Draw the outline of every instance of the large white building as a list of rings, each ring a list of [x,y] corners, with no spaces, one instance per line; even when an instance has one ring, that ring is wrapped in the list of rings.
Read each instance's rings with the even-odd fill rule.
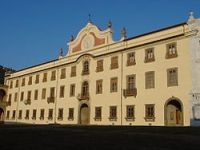
[[[54,123],[63,124],[79,124],[102,125],[140,125],[171,126],[187,126],[200,124],[200,38],[200,19],[195,19],[191,13],[187,22],[165,28],[130,38],[126,38],[126,30],[122,29],[122,36],[120,41],[113,41],[112,36],[112,26],[110,22],[107,29],[102,31],[96,26],[90,22],[80,31],[75,39],[72,38],[68,44],[68,52],[66,56],[61,53],[58,59],[31,67],[23,69],[11,74],[6,77],[6,85],[8,85],[7,96],[3,98],[7,103],[5,117],[5,122],[40,124],[50,124]]]

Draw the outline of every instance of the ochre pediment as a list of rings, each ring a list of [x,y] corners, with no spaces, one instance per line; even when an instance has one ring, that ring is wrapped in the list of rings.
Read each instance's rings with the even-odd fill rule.
[[[72,41],[68,43],[69,47],[69,54],[74,54],[85,51],[92,50],[94,48],[95,48],[109,44],[113,42],[112,37],[112,33],[110,28],[104,31],[99,30],[96,26],[91,23],[88,23],[78,34],[75,40]]]

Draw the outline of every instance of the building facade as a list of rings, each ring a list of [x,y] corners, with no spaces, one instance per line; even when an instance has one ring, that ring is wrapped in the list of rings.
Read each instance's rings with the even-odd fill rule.
[[[200,70],[199,66],[200,60],[200,19],[195,19],[191,13],[188,22],[129,38],[126,37],[126,30],[122,29],[122,36],[120,41],[113,41],[112,36],[112,26],[110,22],[108,28],[103,31],[90,22],[80,31],[74,40],[73,36],[68,44],[68,52],[66,56],[63,56],[62,51],[58,59],[21,70],[11,74],[6,77],[7,93],[7,103],[5,117],[5,122],[36,124],[52,124],[56,123],[61,124],[114,125],[143,125],[166,126],[183,126],[198,125],[200,122],[200,99],[199,95],[200,89]]]
[[[0,123],[3,123],[4,121],[5,114],[5,110],[7,105],[6,99],[7,99],[6,95],[8,86],[4,85],[4,80],[6,73],[11,73],[15,71],[16,70],[10,69],[12,68],[8,68],[1,66],[0,67]]]

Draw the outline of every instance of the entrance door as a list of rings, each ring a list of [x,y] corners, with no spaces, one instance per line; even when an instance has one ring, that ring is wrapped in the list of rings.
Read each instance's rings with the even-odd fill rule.
[[[4,112],[2,108],[0,108],[0,123],[3,123],[4,119]]]
[[[89,112],[89,108],[87,104],[83,104],[80,109],[80,124],[86,125],[89,124],[89,115],[90,117]]]
[[[168,102],[165,107],[166,111],[165,113],[166,113],[165,117],[166,125],[169,126],[183,125],[183,116],[181,104],[177,101],[176,100],[172,100]]]

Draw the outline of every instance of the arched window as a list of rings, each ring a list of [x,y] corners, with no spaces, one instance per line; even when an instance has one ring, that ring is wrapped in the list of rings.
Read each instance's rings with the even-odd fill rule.
[[[90,74],[89,73],[89,62],[87,61],[86,60],[83,64],[83,68],[82,75]]]
[[[89,85],[87,81],[84,81],[82,85],[82,96],[85,97],[89,96]]]

